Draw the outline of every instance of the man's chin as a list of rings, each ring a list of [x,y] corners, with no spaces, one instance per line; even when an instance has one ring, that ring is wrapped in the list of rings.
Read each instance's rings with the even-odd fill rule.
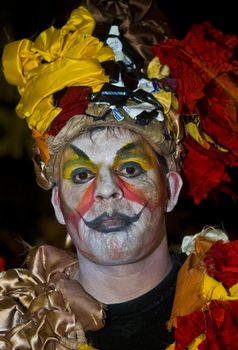
[[[141,259],[136,258],[133,253],[133,256],[127,252],[118,252],[113,255],[111,254],[110,256],[104,255],[103,257],[99,256],[94,256],[93,259],[91,255],[87,258],[90,260],[95,263],[99,265],[106,266],[118,266],[132,264],[136,262]]]

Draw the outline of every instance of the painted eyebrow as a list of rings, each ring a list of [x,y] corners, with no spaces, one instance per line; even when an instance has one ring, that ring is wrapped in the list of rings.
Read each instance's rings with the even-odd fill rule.
[[[89,160],[90,160],[88,156],[80,149],[74,145],[70,145],[70,147],[80,158],[84,158],[83,159],[88,161]]]
[[[143,148],[143,142],[139,140],[135,142],[129,143],[124,146],[119,150],[118,150],[116,154],[116,158],[118,158],[122,159],[129,156],[134,157],[139,157],[144,159],[148,159],[148,156],[143,153],[138,152],[134,153],[129,151],[132,151],[139,147],[142,148]]]

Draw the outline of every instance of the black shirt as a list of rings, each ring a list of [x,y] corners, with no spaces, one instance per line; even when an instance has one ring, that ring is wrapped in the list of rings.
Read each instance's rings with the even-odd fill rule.
[[[166,322],[169,320],[172,308],[176,284],[177,273],[185,258],[184,254],[171,256],[173,264],[170,272],[160,284],[145,294],[135,299],[122,303],[107,305],[106,318],[106,323],[103,329],[95,332],[89,331],[86,334],[89,343],[96,348],[100,350],[163,350],[173,342],[173,334],[166,329]]]

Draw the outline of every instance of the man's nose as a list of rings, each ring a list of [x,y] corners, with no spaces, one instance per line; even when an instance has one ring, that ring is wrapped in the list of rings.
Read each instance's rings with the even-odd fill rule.
[[[103,168],[102,170],[101,168],[97,176],[96,182],[96,186],[94,196],[95,200],[98,201],[105,199],[121,199],[123,196],[123,192],[121,188],[118,185],[116,181],[115,176],[112,172],[111,169],[107,169]]]

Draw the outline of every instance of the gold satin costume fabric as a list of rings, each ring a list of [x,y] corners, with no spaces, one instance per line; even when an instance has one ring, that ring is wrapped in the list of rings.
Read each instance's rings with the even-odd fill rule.
[[[0,279],[0,350],[54,350],[77,349],[82,345],[86,343],[84,331],[89,330],[97,330],[103,327],[104,323],[104,305],[97,301],[85,292],[85,291],[76,280],[72,279],[77,270],[78,263],[75,257],[68,252],[59,249],[52,246],[45,245],[38,248],[32,248],[27,259],[27,269],[12,269],[3,273]]]

